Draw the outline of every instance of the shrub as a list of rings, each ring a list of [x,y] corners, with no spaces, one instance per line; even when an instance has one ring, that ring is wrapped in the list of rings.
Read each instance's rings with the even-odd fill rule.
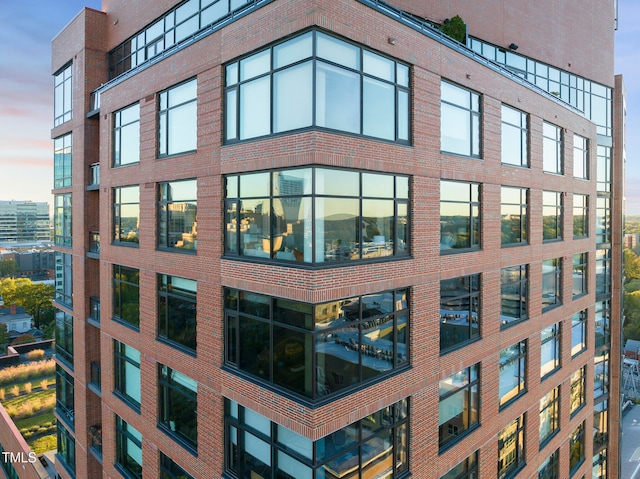
[[[25,394],[30,394],[32,390],[32,384],[29,382],[28,382],[24,384],[24,390]]]
[[[29,352],[25,355],[26,359],[30,361],[34,361],[39,360],[43,358],[45,354],[44,350],[40,349],[36,349]]]
[[[40,386],[42,390],[47,390],[48,388],[49,382],[45,379],[44,379],[40,382]]]
[[[5,397],[5,392],[4,388],[0,388],[0,401],[4,401]]]
[[[11,345],[15,345],[26,344],[36,342],[36,338],[33,335],[26,333],[20,335],[12,341]]]
[[[44,376],[52,376],[55,372],[55,361],[52,359],[48,359],[26,364],[24,364],[13,366],[0,370],[0,386],[13,384],[26,381],[27,379],[38,378]]]
[[[11,388],[11,394],[14,396],[19,396],[20,390],[19,386],[17,385],[16,385]]]

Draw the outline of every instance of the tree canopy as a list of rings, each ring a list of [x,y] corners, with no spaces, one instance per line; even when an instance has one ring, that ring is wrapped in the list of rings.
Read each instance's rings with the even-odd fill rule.
[[[55,312],[52,302],[55,290],[53,286],[40,283],[33,283],[30,279],[24,278],[5,278],[0,281],[0,295],[3,299],[6,306],[14,303],[25,308],[25,312],[33,317],[34,326],[39,329],[54,320]]]

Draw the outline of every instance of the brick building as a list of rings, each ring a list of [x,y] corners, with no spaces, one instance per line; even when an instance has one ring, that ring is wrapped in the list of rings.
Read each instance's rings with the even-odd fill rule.
[[[619,436],[620,304],[623,176],[624,86],[613,71],[614,1],[585,0],[577,12],[566,2],[553,2],[553,13],[529,1],[423,2],[408,0],[232,0],[146,1],[104,0],[102,12],[85,9],[53,40],[55,180],[57,266],[58,436],[57,470],[61,477],[187,477],[310,478],[617,477]],[[460,43],[439,30],[461,23]]]

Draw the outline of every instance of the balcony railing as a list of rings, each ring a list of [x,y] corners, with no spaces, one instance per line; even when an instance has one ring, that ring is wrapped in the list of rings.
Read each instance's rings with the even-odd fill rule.
[[[100,321],[100,299],[97,297],[92,297],[94,296],[90,297],[90,318],[95,321],[99,323]]]
[[[64,418],[67,421],[69,425],[73,427],[75,419],[74,416],[74,409],[66,404],[60,400],[56,400],[56,410],[60,416]]]
[[[98,232],[89,232],[89,252],[92,253],[99,254],[100,252],[100,233]]]
[[[93,360],[90,364],[90,383],[96,387],[101,390],[101,367],[99,363]]]
[[[91,441],[90,448],[97,456],[102,457],[102,428],[100,423],[96,425],[90,426],[89,431]]]
[[[100,183],[100,164],[98,163],[94,163],[89,166],[89,187],[98,187]]]

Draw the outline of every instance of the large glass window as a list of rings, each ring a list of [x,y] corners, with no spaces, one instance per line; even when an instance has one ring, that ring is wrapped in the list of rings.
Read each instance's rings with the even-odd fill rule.
[[[570,412],[572,417],[578,411],[586,404],[586,366],[584,366],[571,374],[571,380],[570,407]]]
[[[596,295],[610,293],[611,289],[612,274],[611,267],[611,249],[597,249],[595,256],[596,289]]]
[[[159,365],[159,422],[165,429],[186,443],[189,447],[197,448],[197,382],[191,378],[179,372],[164,365]]]
[[[285,479],[338,478],[356,477],[371,478],[377,477],[392,478],[401,477],[408,472],[409,436],[409,400],[405,399],[371,414],[316,441],[312,441],[281,425],[271,422],[268,418],[225,398],[225,469],[232,477],[245,478],[268,478],[275,477]]]
[[[468,431],[473,429],[479,425],[479,403],[480,399],[479,388],[479,376],[480,364],[478,363],[472,366],[459,371],[448,377],[439,381],[439,445],[441,449],[455,442]]]
[[[501,270],[501,327],[505,327],[515,322],[529,318],[527,306],[528,300],[528,277],[526,265],[519,265],[503,268]]]
[[[72,193],[55,195],[54,200],[54,240],[56,245],[68,247],[72,247]]]
[[[458,347],[480,338],[479,318],[480,310],[480,275],[476,274],[440,281],[440,349],[441,353]]]
[[[74,424],[74,377],[59,365],[56,365],[56,411],[66,422],[73,430]]]
[[[527,352],[527,345],[526,341],[521,341],[500,351],[499,396],[501,407],[509,403],[526,392],[526,374]]]
[[[574,238],[581,238],[589,236],[589,229],[588,214],[589,212],[588,205],[589,195],[575,194],[573,196],[573,234]]]
[[[56,460],[60,460],[63,466],[75,476],[76,467],[75,440],[70,432],[66,429],[64,425],[58,422],[56,426],[57,432],[57,445]]]
[[[160,479],[193,479],[193,477],[185,471],[168,456],[161,452],[160,453]]]
[[[541,332],[541,362],[540,377],[543,378],[549,375],[560,368],[561,348],[561,328],[560,323],[558,323],[543,329]]]
[[[125,477],[130,477],[138,479],[142,479],[142,434],[136,429],[118,416],[116,416],[116,467],[125,473]]]
[[[113,113],[113,166],[122,166],[134,163],[138,163],[140,158],[140,105],[138,103]]]
[[[562,266],[562,258],[553,258],[555,259],[544,260],[542,263],[542,310],[543,312],[561,304],[562,302],[561,280]]]
[[[540,400],[539,427],[539,443],[542,446],[553,436],[560,430],[560,400],[559,387],[555,387]]]
[[[595,349],[610,344],[610,328],[611,306],[610,300],[596,302],[595,315],[594,321],[595,325]]]
[[[594,431],[594,436],[593,440],[594,446],[594,450],[598,450],[607,445],[608,441],[608,400],[597,401],[594,405],[593,423]]]
[[[158,295],[158,337],[170,343],[184,347],[193,352],[196,352],[196,317],[197,305],[196,300],[197,284],[195,280],[161,274],[163,275],[158,275],[159,288]]]
[[[583,422],[573,431],[571,433],[569,437],[570,441],[570,473],[573,474],[585,460],[585,423]]]
[[[57,357],[62,359],[67,363],[72,366],[74,357],[73,332],[73,316],[61,310],[56,309],[55,318],[55,347]]]
[[[408,215],[409,177],[316,167],[230,176],[226,178],[226,221],[225,254],[320,264],[409,255],[409,220]]]
[[[579,253],[573,255],[572,291],[573,298],[581,296],[588,292],[587,283],[588,285],[588,253]]]
[[[195,252],[197,248],[197,180],[192,180],[159,183],[158,244],[160,248],[172,248],[184,251]]]
[[[562,147],[563,149],[562,138],[562,128],[546,122],[543,122],[543,171],[551,173],[560,174],[564,174],[563,156]]]
[[[556,449],[547,460],[545,460],[538,470],[538,479],[558,479],[559,477],[560,470],[559,449]]]
[[[501,245],[528,244],[528,193],[526,188],[504,187],[501,187]]]
[[[138,185],[135,186],[119,187],[113,189],[113,241],[120,244],[126,243],[137,246],[139,242],[140,202],[140,189]]]
[[[527,114],[506,105],[502,105],[501,159],[502,163],[525,167],[529,166],[528,154],[529,150],[528,145],[528,118]]]
[[[589,143],[587,138],[574,134],[573,137],[573,153],[574,171],[573,176],[576,178],[585,179],[589,179],[589,149],[588,147]]]
[[[139,287],[140,281],[139,274],[139,270],[118,265],[113,265],[113,311],[114,319],[122,321],[135,328],[139,328],[140,312],[140,292]]]
[[[601,146],[597,146],[597,191],[602,192],[611,192],[611,178],[612,174],[611,167],[612,158],[611,151],[611,147]]]
[[[584,310],[572,315],[572,344],[571,353],[573,358],[587,349],[587,310]]]
[[[563,207],[562,198],[562,193],[547,191],[543,191],[543,240],[546,241],[558,240],[562,239],[563,233],[562,224],[563,218],[562,211]]]
[[[404,143],[409,143],[409,67],[376,53],[318,31],[311,31],[303,34],[226,66],[225,139],[230,142],[311,127],[319,127]]]
[[[473,157],[480,157],[481,139],[480,112],[480,96],[476,93],[441,80],[441,148],[443,152]]]
[[[54,140],[54,189],[67,187],[72,185],[72,134],[69,133]]]
[[[595,354],[594,361],[594,398],[596,399],[608,394],[609,390],[609,350],[600,350]]]
[[[58,252],[56,250],[55,254],[56,268],[55,272],[56,276],[55,281],[55,299],[56,301],[69,307],[73,307],[73,285],[72,262],[73,258],[71,254]]]
[[[72,119],[72,77],[73,65],[69,64],[60,70],[54,75],[54,127]]]
[[[140,361],[140,352],[134,348],[114,339],[114,387],[119,396],[139,410],[141,402],[141,384]]]
[[[480,188],[479,184],[441,180],[440,185],[440,246],[441,252],[453,249],[476,249],[480,247]]]
[[[314,305],[230,289],[225,289],[226,325],[226,364],[300,395],[313,399],[319,399],[357,386],[408,365],[409,312],[407,290],[390,291],[342,299]]]
[[[606,197],[598,197],[596,205],[596,242],[602,244],[607,244],[611,242],[611,219],[610,198]]]
[[[498,479],[502,479],[514,473],[525,465],[524,437],[525,423],[525,416],[521,415],[505,427],[498,435]]]
[[[608,466],[607,468],[607,456],[608,450],[605,448],[593,456],[592,463],[592,479],[606,479],[610,476],[607,475]]]
[[[158,157],[163,157],[196,150],[197,146],[197,83],[196,78],[161,92],[159,96],[158,127]]]
[[[477,479],[479,471],[478,450],[457,465],[451,470],[439,479]]]

